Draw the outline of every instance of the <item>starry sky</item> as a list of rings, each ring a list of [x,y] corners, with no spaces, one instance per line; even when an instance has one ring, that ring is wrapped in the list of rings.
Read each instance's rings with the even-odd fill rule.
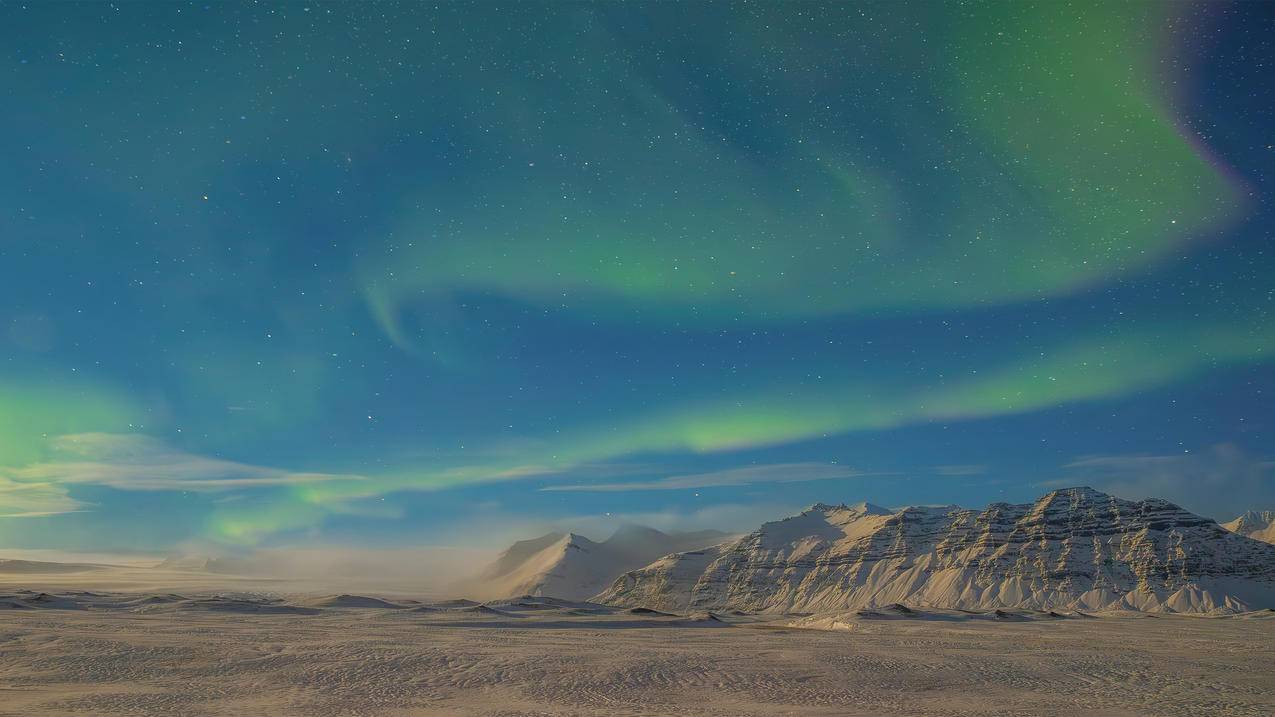
[[[1275,265],[1271,179],[1275,176],[1275,6],[1263,3],[702,3],[616,4],[30,3],[0,2],[0,506],[0,547],[160,551],[195,544],[239,549],[309,544],[411,545],[505,537],[496,526],[640,521],[664,527],[741,529],[817,501],[979,504],[1028,500],[1058,485],[1089,484],[1131,497],[1159,495],[1221,520],[1245,508],[1275,508]]]

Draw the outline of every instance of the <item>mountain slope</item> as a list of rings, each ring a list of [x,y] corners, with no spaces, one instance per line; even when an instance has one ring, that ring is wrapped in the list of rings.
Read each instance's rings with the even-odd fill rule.
[[[571,600],[582,600],[602,590],[619,575],[647,564],[663,555],[711,544],[724,538],[725,534],[715,531],[667,534],[657,530],[640,526],[623,526],[605,541],[599,543],[574,533],[553,533],[513,544],[485,571],[477,582],[467,587],[471,593],[487,598],[501,598],[522,595],[545,595]]]
[[[671,611],[734,609],[771,612],[825,612],[899,603],[958,609],[1026,608],[1075,610],[1127,609],[1186,612],[1234,612],[1275,606],[1275,547],[1228,532],[1212,521],[1187,512],[1163,500],[1124,501],[1085,487],[1052,492],[1029,505],[994,504],[981,511],[950,507],[911,507],[892,512],[865,506],[817,505],[797,516],[763,525],[759,530],[713,550],[670,555],[642,569],[624,574],[594,600],[622,606],[642,606]]]
[[[684,533],[666,533],[641,526],[623,526],[604,542],[595,542],[575,533],[553,533],[529,540],[516,542],[482,573],[482,577],[468,587],[469,593],[486,598],[496,598],[529,595],[561,597],[567,600],[583,600],[606,587],[620,574],[647,564],[663,555],[704,546],[721,540],[726,534],[715,531]]]
[[[1235,519],[1226,523],[1221,524],[1223,528],[1244,536],[1270,543],[1275,544],[1275,511],[1248,511]]]

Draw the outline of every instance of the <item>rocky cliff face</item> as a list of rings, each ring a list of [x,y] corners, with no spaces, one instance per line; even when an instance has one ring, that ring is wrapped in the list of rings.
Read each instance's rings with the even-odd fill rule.
[[[624,574],[595,599],[612,604],[669,610],[734,609],[770,612],[824,612],[898,603],[961,609],[1016,608],[1082,610],[1126,609],[1189,612],[1235,612],[1275,606],[1275,546],[1245,538],[1163,500],[1125,501],[1084,487],[1055,491],[1028,505],[992,504],[982,511],[950,507],[905,508],[894,512],[870,506],[817,505],[798,516],[771,523],[742,538],[715,548],[667,556],[644,568]]]
[[[1238,534],[1269,543],[1275,543],[1275,511],[1248,511],[1235,519],[1221,525],[1223,527]]]

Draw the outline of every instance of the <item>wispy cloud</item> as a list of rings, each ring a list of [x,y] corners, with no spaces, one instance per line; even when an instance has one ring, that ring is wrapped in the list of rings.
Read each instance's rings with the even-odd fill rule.
[[[672,476],[655,480],[617,483],[592,483],[566,484],[543,487],[541,491],[614,492],[629,491],[676,490],[747,485],[763,483],[782,483],[803,482],[850,478],[881,474],[863,472],[837,464],[807,462],[755,465],[697,474]]]
[[[4,475],[4,469],[0,469],[0,518],[17,518],[40,517],[65,513],[78,512],[83,509],[84,504],[70,497],[62,487],[46,482],[21,482],[10,479]]]
[[[532,513],[507,506],[479,510],[433,527],[440,532],[437,537],[425,539],[431,543],[502,550],[513,542],[530,538],[550,532],[573,532],[598,541],[605,540],[624,525],[642,525],[670,533],[715,529],[731,535],[743,534],[756,529],[764,522],[781,519],[799,513],[803,505],[765,501],[756,503],[717,503],[698,507],[690,506],[649,511],[625,511],[621,501],[616,510],[574,514]]]
[[[243,463],[181,451],[151,437],[129,434],[85,433],[55,437],[49,441],[52,460],[18,467],[0,466],[0,517],[35,517],[83,510],[86,505],[67,494],[67,486],[91,484],[126,490],[150,491],[175,490],[215,492],[254,487],[306,484],[336,480],[361,480],[360,476],[292,471]]]
[[[1275,507],[1275,461],[1255,456],[1232,444],[1219,444],[1197,453],[1158,455],[1137,454],[1084,456],[1064,466],[1065,476],[1041,485],[1050,486],[1084,484],[1127,498],[1160,497],[1218,520],[1229,520],[1245,510]]]

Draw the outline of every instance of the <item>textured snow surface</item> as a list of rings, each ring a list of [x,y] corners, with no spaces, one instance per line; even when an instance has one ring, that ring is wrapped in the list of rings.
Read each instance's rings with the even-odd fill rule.
[[[0,614],[0,716],[88,715],[271,716],[292,717],[470,715],[474,716],[697,715],[712,717],[767,715],[1054,716],[1074,715],[1268,717],[1275,712],[1275,612],[1229,617],[1137,616],[1085,618],[1034,613],[970,614],[883,607],[868,614],[834,615],[836,625],[794,617],[715,615],[668,616],[548,598],[525,597],[486,606],[457,601],[429,604],[343,594],[325,602],[335,607],[310,607],[275,596],[55,594],[0,589],[5,598],[28,606]]]
[[[752,534],[712,549],[666,556],[644,568],[628,572],[595,598],[596,602],[668,610],[738,610],[779,613],[823,613],[894,604],[962,609],[1131,610],[1154,612],[1235,613],[1275,606],[1275,546],[1227,531],[1216,523],[1161,500],[1125,501],[1084,487],[1051,492],[1029,505],[992,504],[982,511],[954,507],[911,507],[892,512],[868,506],[817,505],[797,516],[766,524]]]

